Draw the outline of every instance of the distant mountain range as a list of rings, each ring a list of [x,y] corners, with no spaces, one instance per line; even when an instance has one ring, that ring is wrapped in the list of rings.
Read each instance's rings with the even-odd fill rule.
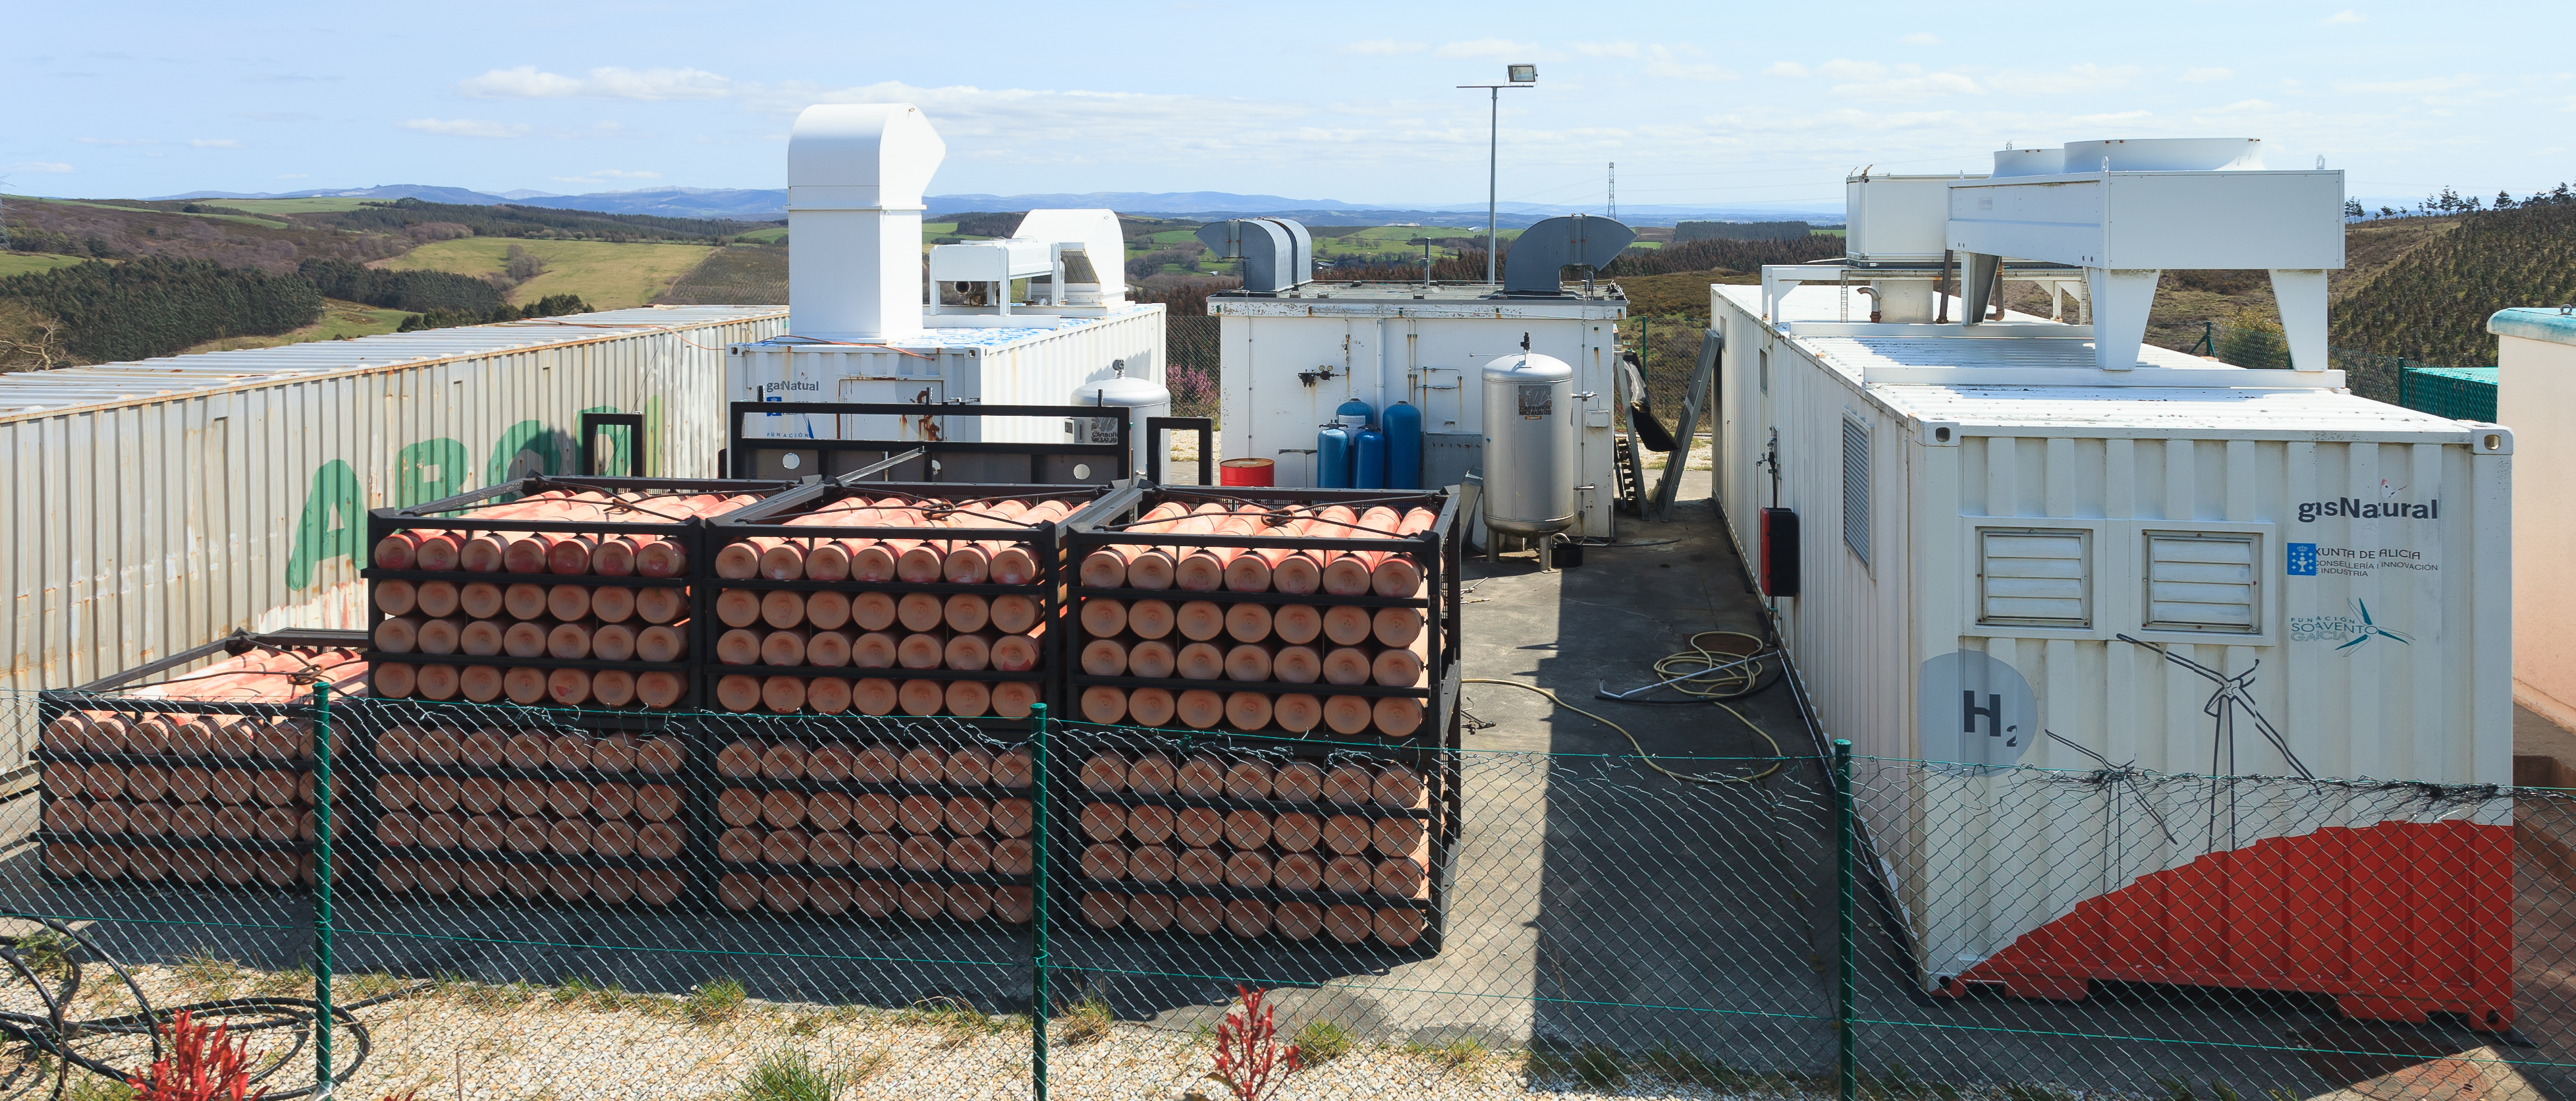
[[[1247,215],[1278,215],[1317,225],[1377,225],[1410,223],[1449,228],[1483,227],[1484,203],[1447,204],[1423,209],[1390,208],[1328,200],[1213,192],[1097,192],[1077,194],[958,194],[927,197],[927,213],[1001,212],[1048,208],[1110,208],[1126,214],[1204,220]],[[471,205],[507,203],[608,213],[745,220],[784,219],[787,194],[784,189],[717,189],[676,187],[565,195],[522,189],[496,194],[443,186],[400,184],[356,189],[315,189],[284,193],[188,192],[159,199],[262,199],[318,197],[403,198]],[[1839,208],[1654,206],[1624,207],[1620,217],[1631,224],[1666,225],[1684,219],[1751,221],[1798,219],[1828,223],[1842,219]],[[1503,227],[1523,227],[1553,215],[1599,212],[1593,207],[1503,203],[1496,219]]]

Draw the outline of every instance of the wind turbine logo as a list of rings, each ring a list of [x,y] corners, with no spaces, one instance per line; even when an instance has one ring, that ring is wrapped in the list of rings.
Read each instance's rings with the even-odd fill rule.
[[[2401,644],[2411,645],[2411,638],[2408,634],[2391,630],[2377,624],[2365,601],[2356,600],[2361,626],[2355,637],[2336,647],[2336,651],[2348,650],[2362,645],[2377,637],[2384,637]]]

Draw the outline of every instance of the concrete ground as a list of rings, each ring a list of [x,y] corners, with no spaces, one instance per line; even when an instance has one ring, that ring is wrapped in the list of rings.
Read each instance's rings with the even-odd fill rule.
[[[1540,688],[1620,724],[1626,735],[1523,688],[1469,683],[1461,776],[1466,807],[1444,945],[1437,955],[1093,934],[1061,926],[1051,947],[1059,993],[1100,995],[1123,1017],[1185,1031],[1212,1024],[1237,984],[1275,987],[1285,1028],[1328,1018],[1368,1039],[1436,1045],[1465,1037],[1493,1046],[1602,1044],[1634,1055],[1665,1046],[1740,1070],[1829,1082],[1836,1053],[1832,981],[1835,915],[1830,791],[1789,690],[1775,687],[1737,703],[1749,725],[1709,705],[1653,706],[1592,698],[1653,681],[1652,664],[1708,629],[1759,633],[1761,621],[1700,472],[1689,474],[1670,523],[1623,517],[1617,545],[1588,548],[1583,566],[1543,573],[1526,553],[1467,565],[1465,674]],[[1880,1077],[2171,1097],[2170,1079],[2222,1101],[2278,1088],[2304,1098],[2482,1049],[2508,1060],[2576,1063],[2556,1034],[2534,1049],[2450,1026],[2354,1025],[2315,1000],[2150,988],[2098,989],[2084,1002],[1922,998],[1881,906],[1866,898],[1859,907],[1859,1052],[1865,1071]],[[896,1005],[942,996],[1001,1011],[1025,1008],[1029,998],[1026,938],[901,923],[655,919],[568,909],[490,913],[352,900],[343,905],[342,966],[544,983],[575,973],[637,989],[677,990],[710,975],[739,976],[757,997]],[[0,896],[130,918],[105,924],[124,953],[174,955],[216,937],[292,964],[309,911],[300,901],[242,899],[228,929],[172,924],[171,904],[138,896],[67,898],[18,859],[0,865]],[[2549,953],[2525,968],[2525,1020],[2555,1030],[2570,1019],[2563,956]],[[2566,882],[2526,871],[2524,941],[2552,946],[2566,938]],[[2571,1096],[2563,1068],[2527,1069],[2522,1079],[2470,1062],[2481,1093]],[[1644,765],[1639,749],[1671,771],[1720,782],[1686,783]],[[2320,1055],[2320,1047],[2378,1052],[2370,1057]]]

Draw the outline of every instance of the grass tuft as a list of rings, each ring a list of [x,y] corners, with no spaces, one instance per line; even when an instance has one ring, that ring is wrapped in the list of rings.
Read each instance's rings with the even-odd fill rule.
[[[1465,1069],[1481,1062],[1489,1053],[1484,1044],[1475,1038],[1462,1036],[1435,1045],[1412,1042],[1404,1045],[1403,1052],[1453,1071]]]
[[[780,1049],[762,1056],[735,1091],[735,1097],[741,1101],[831,1101],[835,1094],[847,1081],[845,1075],[825,1067],[817,1066],[806,1052]]]
[[[1108,1037],[1115,1019],[1111,1008],[1104,999],[1093,994],[1066,1006],[1051,1026],[1056,1039],[1066,1046],[1078,1046]]]
[[[1349,1053],[1356,1041],[1355,1033],[1336,1022],[1318,1019],[1310,1021],[1300,1029],[1295,1038],[1302,1064],[1310,1066],[1321,1065]]]
[[[746,988],[738,981],[729,977],[718,977],[699,984],[693,988],[686,1001],[687,1014],[694,1023],[708,1025],[732,1020],[740,1015],[747,998]]]
[[[202,947],[181,958],[174,969],[177,980],[209,999],[221,999],[233,996],[241,982],[241,968],[233,962],[216,956]]]

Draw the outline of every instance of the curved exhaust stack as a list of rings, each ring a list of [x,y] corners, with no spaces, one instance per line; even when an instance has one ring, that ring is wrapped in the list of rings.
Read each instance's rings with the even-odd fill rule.
[[[1635,231],[1613,219],[1580,215],[1545,218],[1522,232],[1513,242],[1504,264],[1504,293],[1560,295],[1563,291],[1561,277],[1564,266],[1582,266],[1597,272],[1635,240]]]
[[[923,282],[920,246],[924,191],[945,155],[944,145],[918,107],[907,104],[814,105],[801,112],[792,129],[788,151],[791,330],[798,336],[847,341],[892,341],[917,335],[922,330]]]
[[[1195,235],[1217,258],[1243,260],[1244,293],[1281,294],[1312,281],[1311,237],[1301,223],[1285,218],[1249,218],[1203,225]]]

